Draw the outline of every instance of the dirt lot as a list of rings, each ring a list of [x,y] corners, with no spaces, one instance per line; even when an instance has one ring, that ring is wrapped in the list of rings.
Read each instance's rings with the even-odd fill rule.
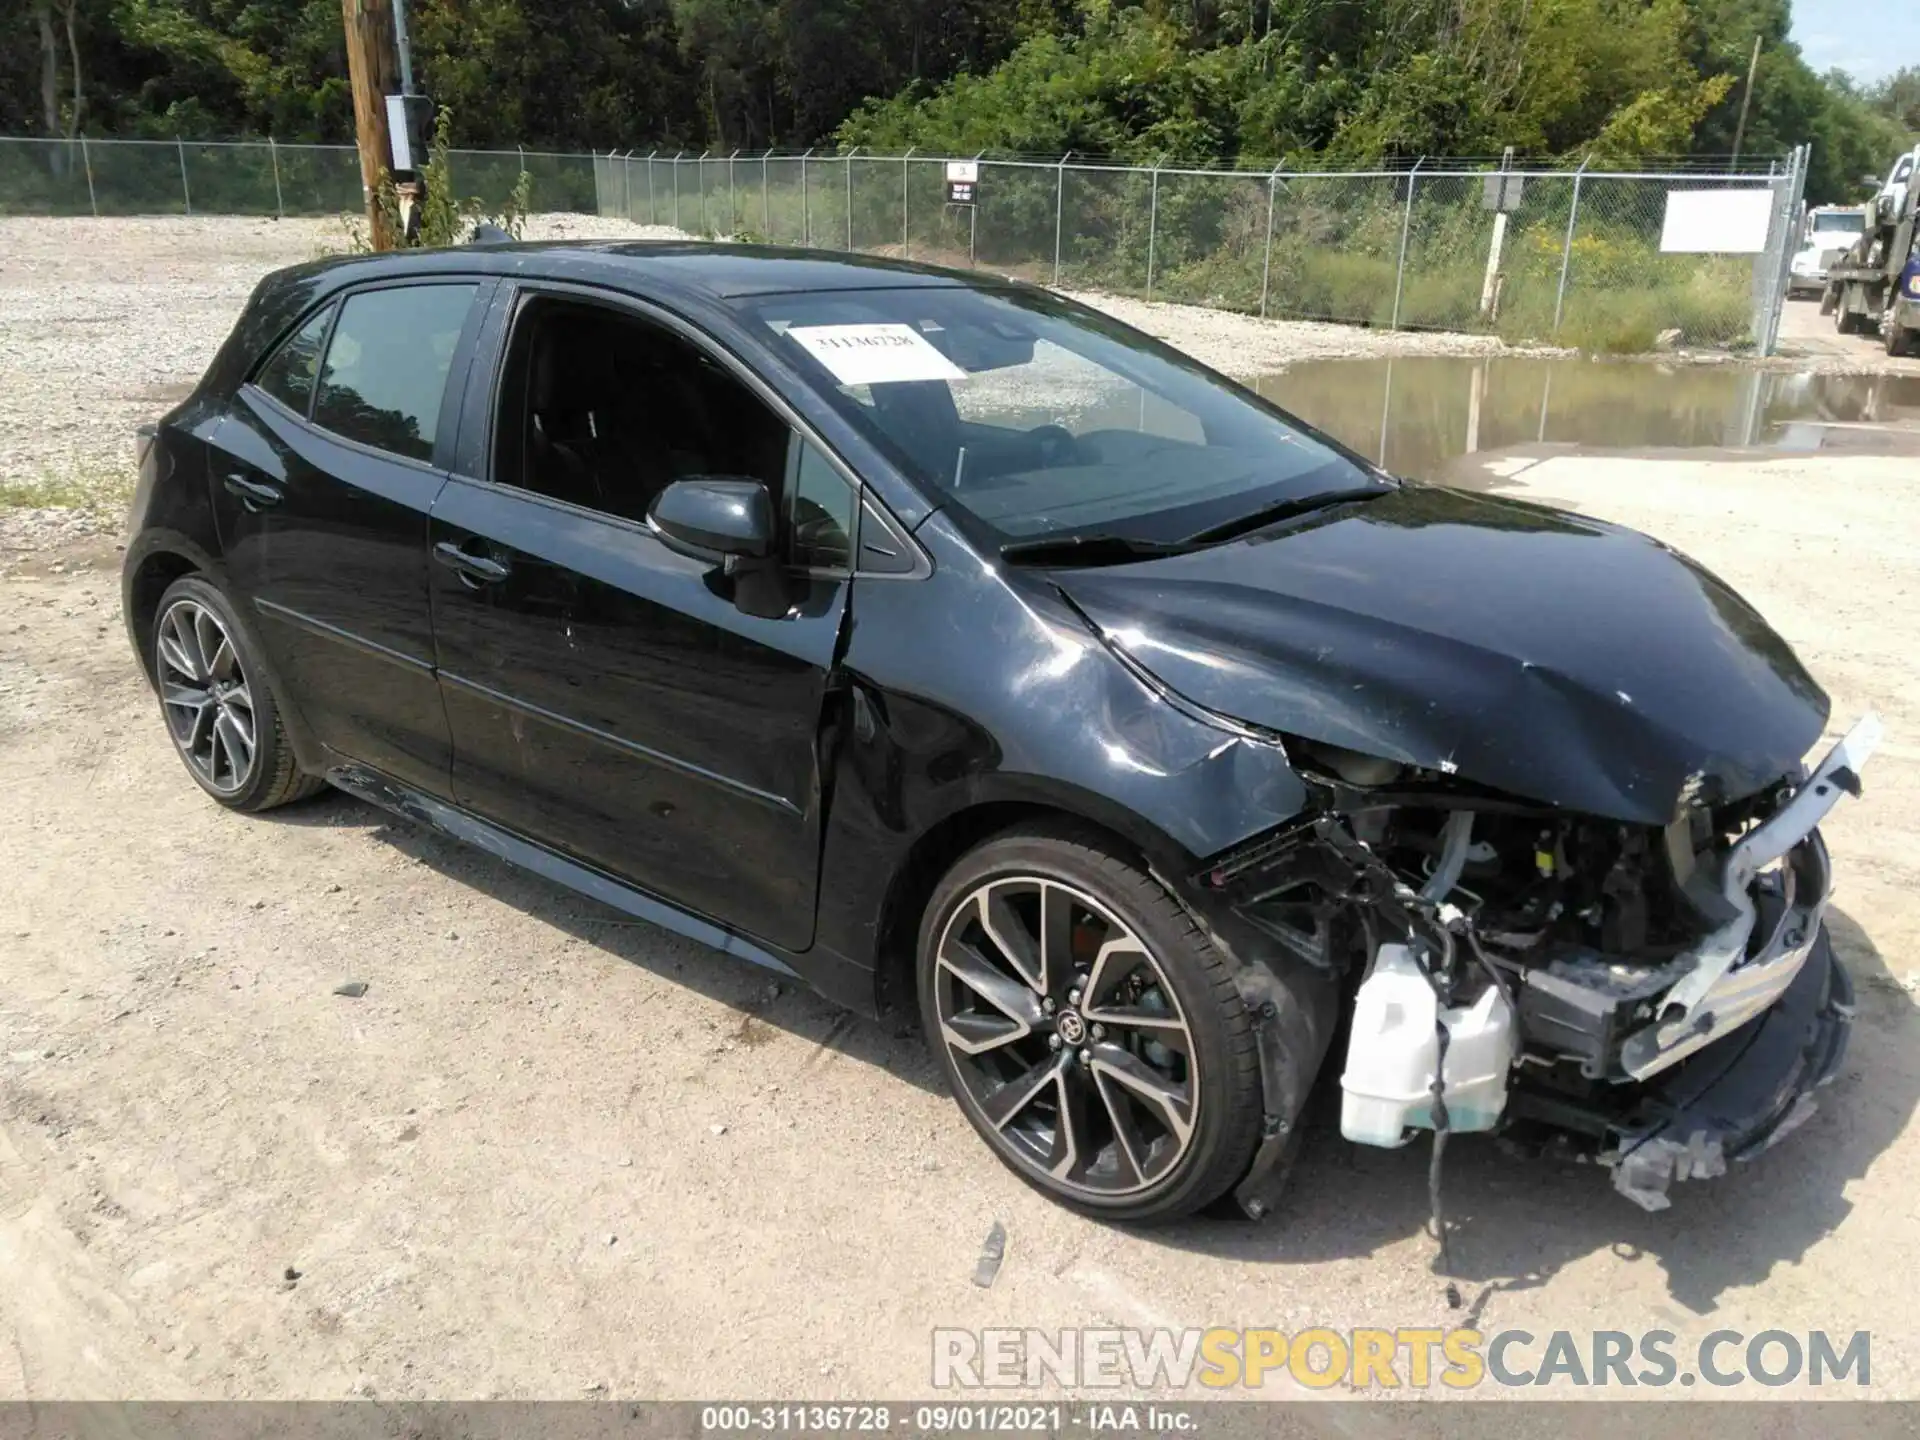
[[[1778,348],[1782,362],[1796,364],[1812,361],[1822,368],[1840,368],[1920,376],[1920,358],[1913,357],[1889,358],[1879,335],[1843,335],[1837,332],[1832,317],[1821,315],[1819,298],[1790,300],[1784,312],[1778,338]]]
[[[253,820],[208,803],[179,768],[120,631],[114,541],[77,523],[0,510],[0,874],[0,1397],[147,1397],[911,1395],[927,1391],[931,1326],[1459,1324],[1427,1266],[1425,1150],[1366,1152],[1314,1135],[1280,1220],[1133,1233],[1090,1224],[1042,1201],[994,1163],[945,1096],[916,1038],[844,1015],[745,966],[609,912],[339,796]],[[1483,1329],[1872,1330],[1872,1394],[1920,1396],[1905,1278],[1920,1271],[1920,1022],[1920,742],[1920,505],[1912,459],[1641,459],[1523,452],[1482,458],[1478,482],[1581,507],[1652,531],[1699,558],[1755,600],[1834,694],[1836,726],[1871,704],[1887,719],[1889,742],[1829,831],[1840,876],[1833,933],[1860,986],[1853,1047],[1819,1114],[1771,1154],[1712,1186],[1681,1187],[1667,1214],[1641,1214],[1588,1168],[1512,1160],[1490,1143],[1455,1142],[1447,1185],[1466,1312]],[[82,226],[32,249],[0,222],[0,450],[11,475],[122,453],[128,424],[192,377],[258,269],[285,257],[277,232],[210,268],[184,243],[103,253]],[[1005,1267],[990,1290],[970,1283],[981,1241],[996,1218],[1008,1231]]]

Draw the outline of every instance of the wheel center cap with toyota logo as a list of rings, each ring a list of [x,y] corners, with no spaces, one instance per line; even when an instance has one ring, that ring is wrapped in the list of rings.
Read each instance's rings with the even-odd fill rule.
[[[1065,1045],[1078,1046],[1085,1040],[1087,1031],[1085,1023],[1080,1015],[1072,1010],[1065,1010],[1058,1015],[1056,1022],[1057,1032]]]

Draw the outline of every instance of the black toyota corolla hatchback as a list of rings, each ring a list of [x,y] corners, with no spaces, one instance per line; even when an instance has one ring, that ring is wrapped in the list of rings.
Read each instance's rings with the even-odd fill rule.
[[[1804,1116],[1843,1048],[1851,993],[1820,926],[1830,878],[1817,823],[1856,778],[1878,730],[1868,718],[1809,769],[1829,702],[1778,637],[1724,584],[1653,540],[1576,514],[1396,480],[1237,385],[1116,321],[1030,286],[880,260],[720,245],[484,246],[312,264],[266,278],[195,394],[144,434],[123,586],[129,630],[186,770],[220,804],[258,812],[333,785],[870,1013],[915,1009],[965,1116],[1014,1172],[1064,1202],[1112,1219],[1173,1218],[1231,1195],[1249,1215],[1272,1209],[1322,1071],[1348,1139],[1382,1145],[1491,1129],[1591,1154],[1639,1204],[1767,1145]]]

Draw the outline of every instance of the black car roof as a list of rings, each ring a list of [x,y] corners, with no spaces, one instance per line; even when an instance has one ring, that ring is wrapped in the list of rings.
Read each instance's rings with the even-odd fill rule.
[[[552,279],[571,279],[644,291],[690,294],[716,300],[768,294],[948,286],[994,287],[1007,283],[994,277],[877,256],[768,246],[699,241],[544,241],[512,244],[483,244],[432,250],[395,252],[320,262],[325,271],[352,270],[352,282],[433,273],[523,274]]]

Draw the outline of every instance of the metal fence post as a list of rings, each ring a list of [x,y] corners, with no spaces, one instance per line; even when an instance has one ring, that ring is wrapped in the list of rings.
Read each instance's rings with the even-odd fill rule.
[[[738,230],[738,210],[735,185],[735,160],[739,152],[737,147],[727,159],[729,190],[729,205],[727,225],[729,236]]]
[[[1776,346],[1779,328],[1782,321],[1794,247],[1792,230],[1802,203],[1810,158],[1810,144],[1795,147],[1789,158],[1781,203],[1777,213],[1780,243],[1777,255],[1769,256],[1774,262],[1764,332],[1754,336],[1758,353],[1763,357],[1772,355]]]
[[[276,219],[284,218],[284,206],[281,177],[277,154],[277,144],[274,137],[269,135],[269,144],[276,195]]]
[[[1575,234],[1584,172],[1592,157],[1588,154],[1583,159],[1575,175],[1556,298],[1553,326],[1549,340],[1556,340],[1560,329],[1570,269],[1571,247]]]
[[[1156,253],[1157,229],[1157,207],[1158,175],[1161,159],[1155,160],[1151,176],[1149,242],[1146,279],[1146,299],[1150,302],[1152,298]]]
[[[908,205],[910,161],[916,147],[910,146],[902,158],[902,231],[903,243],[902,250],[903,258],[910,258],[909,210]]]
[[[803,213],[803,247],[811,248],[810,184],[808,174],[808,161],[813,147],[809,147],[800,157],[800,171],[802,187]]]
[[[655,162],[658,153],[657,146],[647,157],[647,169],[649,212],[649,226],[657,226],[656,191],[654,174]]]
[[[861,147],[857,145],[847,154],[846,161],[846,248],[850,253],[853,249],[853,159]]]
[[[697,159],[697,170],[701,209],[701,232],[703,236],[711,235],[712,231],[708,218],[708,205],[704,169],[710,154],[710,149],[703,149],[702,155]]]
[[[89,195],[90,211],[94,218],[98,218],[99,213],[87,139],[83,133],[79,138]]]
[[[976,153],[974,158],[976,185],[973,204],[968,207],[969,221],[969,268],[977,268],[977,220],[979,204],[979,194],[978,187],[980,162],[985,150]]]
[[[1390,329],[1398,330],[1404,286],[1405,267],[1410,235],[1411,218],[1417,186],[1418,172],[1426,157],[1422,156],[1416,162],[1409,174],[1408,196],[1404,214],[1397,269],[1395,294]]]
[[[1267,316],[1270,281],[1271,255],[1277,181],[1279,170],[1278,166],[1268,175],[1269,201],[1267,210],[1263,260],[1262,288],[1259,314],[1263,319]]]
[[[192,213],[191,196],[183,140],[176,135],[176,142],[185,206],[185,212],[189,217]]]
[[[1061,275],[1061,262],[1064,183],[1064,170],[1072,152],[1068,150],[1061,158],[1057,167],[1056,198],[1056,223],[1053,276],[1053,286],[1058,287]]]
[[[771,234],[769,172],[769,158],[772,152],[770,147],[761,158],[762,173],[763,222],[762,237],[763,242],[771,243],[772,238]]]

